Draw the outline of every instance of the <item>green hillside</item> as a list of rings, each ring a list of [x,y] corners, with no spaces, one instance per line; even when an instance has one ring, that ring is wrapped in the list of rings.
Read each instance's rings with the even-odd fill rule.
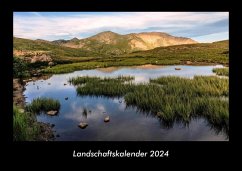
[[[159,64],[160,59],[161,60],[174,60],[185,61],[200,62],[215,63],[228,64],[229,60],[229,42],[230,41],[226,40],[225,41],[221,41],[212,43],[201,43],[197,44],[179,45],[172,46],[166,47],[161,47],[150,50],[131,53],[131,54],[124,55],[121,57],[128,57],[149,58],[153,58],[157,59]]]
[[[68,57],[87,57],[98,56],[99,54],[85,50],[71,48],[69,47],[63,47],[52,43],[47,41],[39,40],[28,40],[30,39],[15,38],[14,36],[13,41],[13,50],[38,51],[45,51],[51,55],[51,57],[55,58]]]
[[[145,64],[164,65],[183,64],[201,65],[208,64],[223,64],[228,65],[229,61],[229,42],[228,40],[211,43],[202,43],[170,46],[166,47],[161,47],[150,50],[133,52],[134,53],[123,52],[127,54],[115,55],[118,51],[114,50],[122,46],[126,46],[125,40],[119,39],[112,45],[105,45],[96,40],[109,41],[110,35],[104,38],[102,33],[101,37],[96,36],[93,38],[91,37],[85,40],[92,44],[89,48],[86,42],[85,45],[88,50],[83,50],[79,48],[64,47],[63,45],[58,45],[61,41],[57,43],[41,40],[31,40],[19,38],[14,38],[14,44],[13,48],[14,52],[17,52],[24,57],[33,52],[38,52],[45,53],[52,58],[57,65],[47,68],[42,72],[51,73],[58,73],[71,72],[77,70],[98,68],[102,67],[119,66],[144,65]],[[33,68],[45,68],[44,63],[36,64],[27,65]],[[113,41],[117,35],[113,34],[111,40]],[[107,52],[112,52],[116,52],[112,55],[105,53]],[[80,42],[76,39],[72,39],[71,42],[75,41]],[[21,51],[29,53],[23,54],[21,54]],[[29,58],[31,58],[35,55],[31,54]]]

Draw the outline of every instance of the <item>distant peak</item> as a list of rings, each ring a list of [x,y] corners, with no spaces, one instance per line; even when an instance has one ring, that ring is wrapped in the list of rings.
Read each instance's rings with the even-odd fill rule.
[[[72,41],[78,41],[79,39],[75,37],[70,40]]]
[[[120,34],[110,31],[104,31],[97,34],[98,35],[118,35]]]
[[[110,31],[104,31],[99,33],[106,33],[117,34],[117,33]]]
[[[170,35],[168,33],[162,32],[142,32],[137,34],[143,34],[156,35]]]

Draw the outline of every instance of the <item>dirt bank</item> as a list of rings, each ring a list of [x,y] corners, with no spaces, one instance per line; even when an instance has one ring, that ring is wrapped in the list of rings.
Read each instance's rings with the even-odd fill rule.
[[[19,79],[13,79],[13,104],[23,109],[24,109],[25,103],[25,98],[23,94],[23,93],[25,89],[25,84],[28,83]],[[51,124],[44,123],[40,122],[37,122],[36,118],[32,120],[34,121],[32,122],[36,122],[40,127],[40,133],[36,140],[39,141],[50,141],[54,140],[54,135]]]

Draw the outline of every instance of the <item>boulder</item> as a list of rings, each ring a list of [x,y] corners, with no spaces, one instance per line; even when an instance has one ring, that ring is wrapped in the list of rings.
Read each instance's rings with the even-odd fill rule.
[[[54,64],[54,62],[50,62],[49,61],[48,66],[53,66]]]
[[[81,122],[78,126],[82,129],[86,128],[88,125],[87,123],[83,122]]]
[[[110,117],[108,116],[104,118],[104,122],[109,122],[110,121]]]
[[[48,111],[47,114],[53,116],[57,114],[58,112],[59,111],[52,110],[50,111]]]
[[[181,70],[181,68],[175,68],[175,70]]]
[[[68,100],[68,97],[65,97],[65,100]]]
[[[31,63],[40,62],[51,62],[52,60],[50,56],[46,54],[35,54],[35,56],[32,56],[32,58],[30,60]]]

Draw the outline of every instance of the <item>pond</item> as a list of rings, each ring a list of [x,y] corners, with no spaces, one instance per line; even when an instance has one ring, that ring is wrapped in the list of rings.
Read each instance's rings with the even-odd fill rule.
[[[53,130],[55,131],[56,141],[228,141],[229,139],[226,133],[217,129],[212,125],[207,122],[205,118],[193,118],[187,125],[176,120],[172,123],[166,123],[157,117],[149,114],[138,111],[135,107],[127,107],[123,99],[124,98],[115,98],[80,96],[77,95],[75,87],[67,82],[69,78],[79,76],[87,76],[113,77],[121,75],[127,75],[135,77],[134,83],[148,82],[150,78],[154,78],[171,75],[191,78],[195,75],[215,75],[212,71],[213,68],[224,67],[220,65],[212,66],[187,66],[183,65],[169,66],[165,66],[143,65],[144,66],[102,68],[98,69],[77,71],[72,73],[53,75],[47,79],[41,79],[27,83],[25,93],[27,103],[31,102],[34,98],[41,97],[49,97],[60,100],[61,108],[57,116],[51,116],[44,114],[37,115],[37,121],[54,124]],[[79,128],[78,125],[81,122],[87,122],[88,126],[84,129]],[[110,117],[110,122],[103,122],[106,116]],[[181,70],[175,70],[175,68],[181,68]]]

